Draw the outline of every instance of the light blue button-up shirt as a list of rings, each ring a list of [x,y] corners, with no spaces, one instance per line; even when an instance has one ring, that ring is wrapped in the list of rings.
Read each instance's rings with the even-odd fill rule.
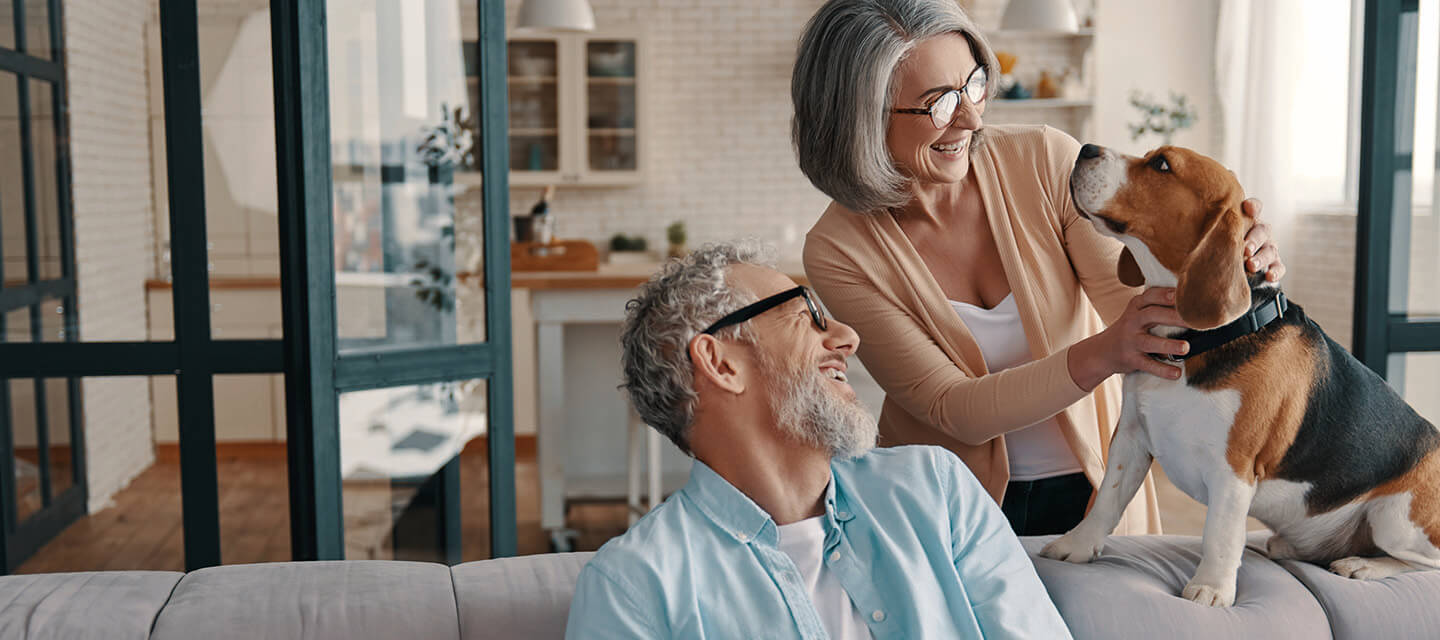
[[[1010,638],[1065,639],[1071,636],[1002,513],[965,466],[952,453],[938,447],[908,446],[875,450],[856,459],[832,462],[832,477],[825,494],[824,563],[837,577],[876,638]],[[566,638],[827,638],[795,563],[777,547],[778,527],[764,510],[702,462],[695,461],[688,484],[618,538],[607,543],[581,571],[569,615]]]

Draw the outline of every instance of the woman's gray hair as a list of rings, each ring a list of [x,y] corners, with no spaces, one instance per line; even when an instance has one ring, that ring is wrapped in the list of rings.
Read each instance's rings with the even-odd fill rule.
[[[894,71],[919,40],[946,33],[958,33],[967,39],[976,60],[990,69],[987,95],[993,95],[999,75],[995,54],[973,20],[960,7],[957,0],[830,0],[810,19],[801,38],[792,77],[792,137],[801,169],[818,189],[854,212],[869,213],[900,207],[908,201],[907,178],[897,170],[886,146],[886,131],[895,101]],[[981,144],[978,131],[971,145],[972,154]]]
[[[670,260],[660,271],[641,287],[638,296],[629,302],[621,337],[623,388],[628,391],[632,404],[645,422],[666,436],[684,452],[690,453],[688,437],[698,397],[694,387],[693,368],[688,349],[690,341],[706,327],[723,316],[758,299],[753,293],[734,289],[727,280],[728,269],[734,264],[774,265],[773,250],[752,239],[735,243],[708,244],[682,258]],[[754,343],[753,334],[744,323],[718,331],[718,337]]]

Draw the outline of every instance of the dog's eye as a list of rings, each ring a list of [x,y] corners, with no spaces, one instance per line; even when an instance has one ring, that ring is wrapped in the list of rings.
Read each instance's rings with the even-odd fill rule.
[[[1170,172],[1170,166],[1167,159],[1162,155],[1157,155],[1149,163],[1152,168],[1160,172]]]

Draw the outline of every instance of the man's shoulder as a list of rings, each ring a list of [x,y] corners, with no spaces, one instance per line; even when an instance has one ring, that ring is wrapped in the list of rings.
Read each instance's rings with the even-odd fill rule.
[[[587,567],[599,572],[608,579],[627,588],[637,588],[643,583],[657,581],[667,575],[684,575],[671,572],[686,562],[683,556],[694,538],[705,538],[710,534],[698,519],[699,515],[680,493],[676,493],[636,522],[625,533],[606,542],[587,563]]]
[[[876,447],[860,456],[837,462],[837,466],[850,465],[860,468],[889,471],[893,468],[912,468],[916,465],[947,465],[952,460],[958,460],[953,453],[942,447],[931,445],[901,445],[889,447]]]
[[[956,474],[966,472],[963,463],[949,450],[934,445],[905,445],[892,447],[875,448],[861,456],[838,462],[834,465],[837,474],[850,476],[850,480],[869,484],[877,482],[888,483],[914,490],[930,488],[941,489],[953,483]]]

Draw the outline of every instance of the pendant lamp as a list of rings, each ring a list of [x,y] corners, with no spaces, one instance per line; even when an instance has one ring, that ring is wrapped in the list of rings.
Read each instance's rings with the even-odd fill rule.
[[[1071,0],[1010,0],[1002,16],[1000,28],[1006,30],[1065,32],[1077,32],[1079,28],[1077,16]]]
[[[519,29],[542,31],[588,32],[595,29],[594,12],[587,0],[524,0],[519,11],[517,25]]]

